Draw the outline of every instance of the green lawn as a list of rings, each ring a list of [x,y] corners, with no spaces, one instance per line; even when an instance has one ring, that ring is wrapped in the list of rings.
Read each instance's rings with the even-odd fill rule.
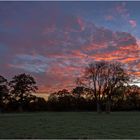
[[[39,113],[24,113],[18,114],[14,113],[10,114],[0,114],[0,138],[55,138],[107,138],[105,139],[114,138],[140,138],[140,112],[116,112],[109,114],[101,113],[103,114],[98,114],[94,112],[41,112]]]

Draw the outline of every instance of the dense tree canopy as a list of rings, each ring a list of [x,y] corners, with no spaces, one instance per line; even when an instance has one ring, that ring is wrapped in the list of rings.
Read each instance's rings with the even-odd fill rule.
[[[2,76],[0,76],[0,112],[3,105],[3,103],[8,95],[9,90],[8,92],[8,87],[7,83],[8,85],[7,79],[6,79]]]
[[[66,89],[60,90],[54,93],[50,93],[48,100],[46,100],[40,97],[37,97],[31,93],[36,93],[37,88],[35,79],[30,75],[24,73],[14,76],[10,82],[6,81],[8,80],[2,76],[0,76],[0,111],[4,110],[7,111],[34,111],[38,110],[39,111],[43,110],[54,111],[75,111],[84,110],[93,111],[97,110],[99,112],[103,110],[109,113],[111,108],[113,111],[122,110],[140,110],[140,87],[134,85],[130,85],[129,80],[131,78],[127,71],[121,64],[117,62],[96,61],[91,63],[85,68],[85,72],[83,76],[77,79],[77,86],[70,91]]]
[[[31,95],[32,92],[36,92],[37,89],[36,82],[33,77],[24,73],[13,77],[12,82],[11,80],[9,84],[11,88],[11,93],[13,98],[17,101],[21,108],[20,109],[22,110],[23,105],[30,99]]]

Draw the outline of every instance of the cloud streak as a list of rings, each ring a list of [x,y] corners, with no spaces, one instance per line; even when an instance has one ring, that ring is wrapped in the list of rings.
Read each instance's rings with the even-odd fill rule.
[[[15,74],[26,72],[32,74],[37,79],[39,87],[40,92],[52,92],[56,90],[66,88],[71,89],[75,84],[75,78],[81,75],[85,67],[89,62],[96,61],[104,60],[109,61],[119,61],[128,66],[131,72],[132,72],[138,76],[140,76],[140,65],[139,67],[140,59],[140,45],[139,41],[135,36],[128,32],[120,31],[114,31],[111,29],[101,26],[99,26],[91,21],[86,19],[83,17],[68,13],[64,14],[59,6],[53,7],[53,9],[49,8],[50,7],[42,9],[39,13],[37,5],[31,10],[27,9],[27,14],[24,14],[23,9],[17,13],[16,10],[12,14],[13,20],[10,16],[6,19],[3,19],[3,30],[0,30],[0,43],[0,55],[3,56],[4,61],[0,60],[1,72],[4,76],[12,77]],[[121,4],[115,8],[116,15],[121,15],[121,19],[125,16],[128,23],[134,28],[136,28],[137,24],[136,20],[132,20],[128,11],[125,4]],[[106,16],[106,20],[110,22],[117,20],[111,14]],[[47,13],[55,12],[52,16]],[[56,14],[55,11],[60,11]],[[16,18],[15,22],[12,21]],[[4,24],[8,22],[10,24]],[[48,12],[45,11],[47,8]],[[3,14],[5,14],[3,9]]]

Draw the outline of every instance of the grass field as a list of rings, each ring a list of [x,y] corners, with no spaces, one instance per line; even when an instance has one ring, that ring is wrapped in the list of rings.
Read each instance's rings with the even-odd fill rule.
[[[103,114],[98,114],[94,112],[38,112],[40,113],[36,113],[8,114],[0,114],[0,138],[55,138],[83,138],[81,139],[88,138],[107,138],[105,139],[114,138],[140,138],[140,112],[116,112],[109,114],[101,113]]]

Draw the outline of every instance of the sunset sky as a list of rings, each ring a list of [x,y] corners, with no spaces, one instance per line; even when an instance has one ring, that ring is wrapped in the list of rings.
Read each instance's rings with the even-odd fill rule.
[[[64,88],[71,89],[75,84],[76,77],[80,76],[84,69],[84,68],[89,62],[97,60],[112,60],[119,61],[127,65],[131,72],[140,77],[140,2],[97,2],[93,1],[87,2],[46,2],[18,2],[0,2],[0,74],[10,80],[14,75],[22,73],[28,73],[34,76],[36,79],[40,92],[48,93]]]

